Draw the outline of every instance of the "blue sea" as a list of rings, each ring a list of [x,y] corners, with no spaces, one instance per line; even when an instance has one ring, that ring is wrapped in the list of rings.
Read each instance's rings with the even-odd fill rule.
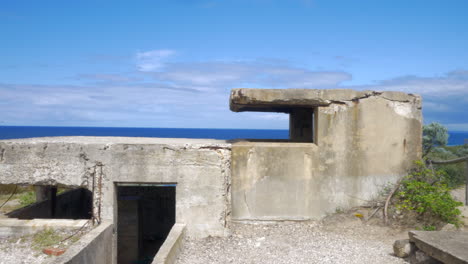
[[[247,138],[252,139],[288,139],[288,130],[245,129],[223,129],[163,128],[132,128],[110,127],[51,127],[29,126],[0,126],[0,139],[28,138],[35,137],[70,136],[111,136],[134,137],[150,137],[173,138],[201,138],[222,139],[226,140]],[[468,140],[468,132],[452,131],[449,134],[449,141],[448,145],[459,145],[464,144],[464,140]]]

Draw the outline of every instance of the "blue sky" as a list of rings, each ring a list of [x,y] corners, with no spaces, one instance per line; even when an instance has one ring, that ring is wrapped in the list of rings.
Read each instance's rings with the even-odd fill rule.
[[[256,0],[216,1],[212,0],[66,1],[3,0],[0,9],[0,125],[107,126],[146,127],[245,128],[288,128],[288,115],[267,113],[233,113],[228,110],[229,89],[241,87],[258,88],[308,88],[327,89],[338,88],[405,91],[422,95],[425,123],[440,122],[451,130],[468,131],[468,0],[424,1],[386,1]]]

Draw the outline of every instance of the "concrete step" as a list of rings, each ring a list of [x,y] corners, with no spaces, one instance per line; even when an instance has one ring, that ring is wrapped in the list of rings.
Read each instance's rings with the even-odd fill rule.
[[[468,232],[452,231],[410,231],[409,233],[410,241],[415,244],[418,249],[422,251],[427,255],[444,263],[459,264],[468,264]]]

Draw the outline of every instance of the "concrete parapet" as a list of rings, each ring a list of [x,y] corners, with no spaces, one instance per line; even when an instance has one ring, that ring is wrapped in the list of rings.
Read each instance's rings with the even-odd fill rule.
[[[153,260],[152,264],[171,264],[175,263],[178,255],[183,246],[184,237],[186,226],[185,224],[176,223],[172,228],[164,243],[161,247]]]
[[[69,248],[67,250],[64,254],[56,258],[52,259],[47,263],[51,264],[81,264],[85,263],[102,264],[109,264],[113,263],[113,250],[112,246],[113,232],[113,224],[109,221],[105,221],[93,229],[82,237]]]

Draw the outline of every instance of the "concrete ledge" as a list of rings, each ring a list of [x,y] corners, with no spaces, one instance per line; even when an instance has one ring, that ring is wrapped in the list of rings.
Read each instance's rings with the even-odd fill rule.
[[[366,98],[373,96],[379,96],[388,100],[400,102],[406,102],[417,101],[420,105],[420,97],[412,94],[408,94],[401,92],[396,92],[358,91],[347,89],[259,89],[240,88],[231,90],[230,101],[230,109],[235,112],[250,111],[273,112],[282,112],[289,113],[292,108],[308,108],[320,106],[327,106],[333,103],[342,103],[346,101],[353,101]]]
[[[427,255],[444,263],[457,264],[468,264],[468,233],[456,231],[410,231],[409,233],[410,241],[415,244],[418,249],[422,251]]]
[[[34,233],[42,230],[48,228],[71,229],[81,228],[88,220],[80,220],[58,219],[42,219],[22,220],[14,218],[10,218],[8,219],[0,219],[0,238],[11,236],[21,236]]]
[[[108,221],[104,221],[98,226],[93,229],[70,247],[64,254],[48,262],[50,264],[77,264],[82,263],[105,264],[112,264],[112,248],[113,226],[112,222]]]
[[[152,264],[170,264],[174,263],[182,247],[185,230],[185,224],[174,224],[169,234],[153,260]]]

